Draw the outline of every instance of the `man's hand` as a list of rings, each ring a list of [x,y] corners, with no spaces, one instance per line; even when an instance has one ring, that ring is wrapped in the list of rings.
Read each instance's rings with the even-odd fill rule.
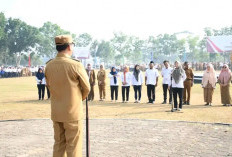
[[[191,84],[191,88],[193,86],[194,82],[192,79]]]
[[[157,83],[156,82],[155,87],[157,87]]]
[[[170,86],[168,86],[168,90],[170,90]]]

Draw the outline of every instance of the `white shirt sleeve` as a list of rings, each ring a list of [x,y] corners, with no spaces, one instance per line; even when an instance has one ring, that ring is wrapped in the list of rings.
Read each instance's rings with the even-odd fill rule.
[[[109,73],[108,77],[111,78],[114,76],[110,74]]]
[[[121,77],[121,82],[124,82],[124,75],[123,74],[119,77]]]
[[[156,77],[159,77],[159,73],[157,69],[156,70]]]
[[[162,78],[164,74],[164,69],[163,67],[161,72]]]
[[[186,79],[186,75],[184,71],[184,75],[182,77],[184,81]]]
[[[141,84],[143,84],[144,83],[144,79],[142,71],[140,72],[140,76]]]
[[[147,77],[147,73],[148,71],[146,69],[145,76],[146,77]]]

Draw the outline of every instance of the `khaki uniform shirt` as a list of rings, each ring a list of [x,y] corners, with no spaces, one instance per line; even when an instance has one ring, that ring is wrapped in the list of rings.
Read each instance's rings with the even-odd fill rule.
[[[69,56],[61,53],[58,53],[56,58],[48,62],[45,71],[46,82],[51,94],[51,120],[59,122],[69,122],[74,121],[81,120],[83,115],[83,108],[82,101],[87,97],[90,90],[90,87],[87,74],[83,66],[79,61],[71,59]]]
[[[186,80],[193,80],[193,76],[194,77],[192,69],[188,68],[189,69],[184,69],[186,74]]]
[[[91,86],[95,85],[95,81],[96,77],[95,79],[95,74],[94,70],[89,71],[89,70],[86,69],[86,72],[89,77],[89,81],[90,85],[93,85]]]
[[[105,82],[106,78],[106,75],[105,70],[102,70],[98,71],[97,77],[98,83],[98,85],[103,85],[103,86],[107,83]],[[101,82],[101,83],[100,84],[100,82]]]

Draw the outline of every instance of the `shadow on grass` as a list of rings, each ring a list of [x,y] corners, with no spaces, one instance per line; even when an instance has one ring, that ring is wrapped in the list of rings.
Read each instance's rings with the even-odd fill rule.
[[[125,107],[142,108],[154,108],[165,109],[170,108],[170,111],[165,111],[167,112],[171,112],[171,110],[172,106],[169,104],[165,104],[157,103],[153,104],[143,103],[135,103],[131,102],[127,103],[115,102],[106,101],[102,102],[98,101],[92,101],[94,102],[89,102],[89,105],[92,106],[109,107],[117,108],[121,107]],[[206,106],[203,104],[201,105],[185,105],[183,106],[183,110],[196,109],[202,109],[219,108],[225,108],[221,105]]]
[[[50,104],[50,100],[24,100],[22,101],[9,101],[5,102],[7,101],[3,102],[1,103],[5,105],[6,103],[6,105],[9,104]]]

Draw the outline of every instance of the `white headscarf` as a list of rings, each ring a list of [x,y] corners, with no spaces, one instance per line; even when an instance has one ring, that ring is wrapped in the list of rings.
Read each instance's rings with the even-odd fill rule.
[[[210,63],[206,66],[211,68],[209,69],[211,70],[206,69],[203,75],[202,82],[203,87],[206,87],[208,83],[209,82],[212,86],[214,88],[216,86],[217,80],[215,71],[213,65]]]

